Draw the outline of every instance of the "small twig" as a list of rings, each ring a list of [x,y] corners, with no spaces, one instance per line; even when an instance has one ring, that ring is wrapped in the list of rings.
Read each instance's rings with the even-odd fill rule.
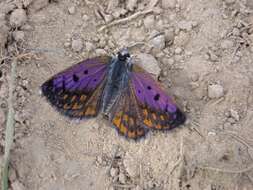
[[[133,184],[132,184],[113,184],[113,187],[124,188],[133,188],[137,186]]]
[[[183,137],[181,138],[180,149],[180,155],[178,160],[176,161],[171,170],[169,173],[171,175],[179,164],[183,161],[184,156],[183,145]]]
[[[253,186],[253,177],[248,174],[246,174],[246,175],[250,181]]]
[[[5,147],[3,167],[2,176],[2,190],[7,190],[8,188],[8,176],[9,160],[11,147],[13,142],[14,126],[14,115],[13,100],[13,96],[14,86],[16,75],[16,69],[17,59],[14,59],[12,63],[11,72],[11,76],[9,84],[9,88],[8,107],[8,113],[6,127],[5,138],[6,136],[5,143]]]
[[[211,167],[198,167],[199,169],[210,170],[218,172],[229,173],[236,174],[240,174],[245,173],[253,169],[253,164],[248,167],[240,170],[235,170],[223,169]]]
[[[101,27],[98,31],[100,32],[104,30],[105,30],[105,29],[118,24],[122,24],[130,21],[140,16],[151,13],[152,11],[153,13],[153,8],[139,12],[136,12],[136,13],[128,17],[121,19],[113,21],[110,23]]]

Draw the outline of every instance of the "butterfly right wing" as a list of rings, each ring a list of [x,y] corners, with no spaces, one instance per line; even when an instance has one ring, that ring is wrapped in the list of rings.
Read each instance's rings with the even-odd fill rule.
[[[132,71],[131,73],[130,82],[134,89],[134,94],[136,98],[137,104],[141,112],[143,120],[143,124],[147,127],[151,129],[155,129],[166,130],[174,128],[184,123],[186,119],[186,117],[179,108],[173,101],[171,97],[170,97],[159,83],[148,73],[143,69],[137,65],[133,65]]]
[[[98,113],[100,108],[102,97],[103,91],[106,81],[106,76],[111,57],[107,56],[102,56],[89,59],[85,60],[57,74],[44,83],[43,83],[41,88],[43,94],[55,108],[59,111],[65,115],[74,118],[80,118],[95,117]]]

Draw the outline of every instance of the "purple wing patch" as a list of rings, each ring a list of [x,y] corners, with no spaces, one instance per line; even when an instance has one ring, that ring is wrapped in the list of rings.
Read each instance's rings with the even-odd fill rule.
[[[138,66],[134,65],[132,74],[131,75],[131,81],[137,101],[142,109],[142,114],[144,118],[144,123],[147,127],[157,129],[170,129],[176,127],[181,124],[185,122],[185,117],[184,115],[166,92],[162,88],[159,83],[152,78],[149,74]]]
[[[54,76],[43,84],[41,88],[43,93],[47,98],[51,104],[57,108],[58,110],[71,117],[78,117],[80,118],[88,116],[96,116],[99,109],[100,103],[100,98],[101,98],[106,75],[108,66],[112,57],[103,56],[85,60],[65,70]]]

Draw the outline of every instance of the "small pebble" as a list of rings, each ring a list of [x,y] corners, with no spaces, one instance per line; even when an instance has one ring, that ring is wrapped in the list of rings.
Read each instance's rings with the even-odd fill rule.
[[[168,45],[172,45],[174,41],[175,36],[174,29],[172,28],[168,28],[170,29],[165,30],[165,38],[166,42]]]
[[[231,124],[235,124],[236,122],[234,118],[231,117],[227,119],[227,123],[228,122]]]
[[[72,42],[71,46],[74,51],[76,52],[80,52],[83,48],[83,44],[82,39],[78,38],[80,39],[73,39]]]
[[[82,18],[86,23],[89,19],[89,16],[85,14],[82,16]]]
[[[229,40],[223,40],[221,43],[221,48],[224,49],[228,49],[232,48],[234,44],[233,41]]]
[[[176,37],[175,35],[174,43],[177,47],[178,46],[184,47],[190,40],[190,36],[187,32],[183,31],[180,31],[178,35]]]
[[[133,156],[128,153],[126,153],[125,158],[123,161],[123,163],[127,172],[128,173],[130,177],[136,177],[138,174],[138,162],[135,161],[137,160],[133,158]]]
[[[178,47],[175,49],[175,54],[181,54],[182,52],[182,48]]]
[[[233,35],[235,36],[239,36],[240,34],[240,30],[238,28],[234,28],[232,32]]]
[[[236,0],[225,0],[225,3],[229,5],[235,3]]]
[[[123,184],[125,184],[127,180],[126,174],[125,176],[123,173],[120,173],[119,176],[119,182]]]
[[[162,33],[161,35],[155,36],[155,37],[151,39],[151,42],[152,46],[160,50],[164,49],[165,47],[165,37]]]
[[[23,25],[24,25],[27,20],[27,18],[26,11],[23,9],[16,9],[11,13],[10,18],[10,25],[15,28],[19,27]]]
[[[38,11],[46,7],[47,5],[48,7],[49,1],[50,0],[34,0],[29,2],[33,2],[29,5],[29,11],[34,12]],[[27,1],[22,1],[25,2]]]
[[[71,15],[75,14],[76,10],[75,6],[72,6],[68,8],[68,11],[70,15]]]
[[[191,80],[194,82],[198,81],[199,79],[199,74],[197,73],[193,73],[191,76]]]
[[[4,125],[6,118],[5,114],[3,110],[4,109],[0,109],[0,126],[4,126]]]
[[[188,31],[192,30],[193,26],[192,22],[190,21],[183,20],[183,21],[178,22],[178,28],[182,30],[187,30]]]
[[[143,188],[141,186],[137,185],[134,190],[143,190]]]
[[[24,41],[25,35],[26,34],[22,31],[14,31],[13,33],[13,37],[15,41],[19,42]]]
[[[237,111],[232,109],[231,108],[230,113],[231,117],[235,119],[237,121],[241,120],[240,119],[240,117]]]
[[[133,11],[137,6],[137,1],[139,0],[128,0],[127,3],[126,8],[131,11]]]
[[[111,176],[114,177],[118,175],[119,173],[119,172],[118,168],[111,168],[110,173]]]
[[[212,99],[215,98],[219,98],[223,96],[224,96],[224,91],[223,86],[222,86],[219,84],[212,84],[208,86],[208,97]]]
[[[7,26],[5,25],[1,25],[0,28],[1,28],[0,31],[0,48],[4,48],[5,44],[7,43],[8,31],[9,30]]]
[[[106,55],[108,53],[103,49],[96,49],[95,52],[96,55],[98,56],[102,55]]]
[[[145,28],[150,29],[153,27],[154,27],[155,20],[154,15],[150,15],[146,17],[145,17],[143,22],[145,27]]]
[[[23,184],[18,181],[13,181],[15,182],[11,183],[12,190],[25,190],[26,189]]]
[[[86,42],[85,44],[87,52],[88,51],[89,52],[95,50],[95,48],[94,44],[90,42]]]
[[[177,6],[176,5],[177,1],[175,0],[162,0],[161,5],[162,3],[162,8],[166,9],[170,9],[168,8],[173,9]]]
[[[71,45],[71,43],[69,42],[65,42],[64,45],[65,48],[69,48]]]

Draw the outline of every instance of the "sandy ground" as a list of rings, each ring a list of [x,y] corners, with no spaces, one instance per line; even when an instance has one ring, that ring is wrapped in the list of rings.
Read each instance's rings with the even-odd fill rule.
[[[0,65],[0,156],[2,157],[4,148],[6,115],[8,106],[6,101],[11,64],[14,57],[18,58],[17,78],[15,92],[15,140],[11,155],[11,170],[9,180],[11,190],[77,190],[81,189],[114,190],[120,189],[147,190],[253,190],[253,87],[253,0],[163,0],[158,1],[130,0],[102,0],[0,0],[0,46],[1,50]],[[56,112],[39,93],[39,86],[52,75],[73,64],[88,57],[106,53],[111,55],[124,46],[132,46],[130,50],[132,54],[145,53],[154,57],[161,72],[161,79],[171,95],[175,97],[187,115],[188,120],[184,126],[169,132],[152,132],[144,139],[138,142],[129,141],[119,136],[109,124],[98,119],[83,121],[72,121]]]

